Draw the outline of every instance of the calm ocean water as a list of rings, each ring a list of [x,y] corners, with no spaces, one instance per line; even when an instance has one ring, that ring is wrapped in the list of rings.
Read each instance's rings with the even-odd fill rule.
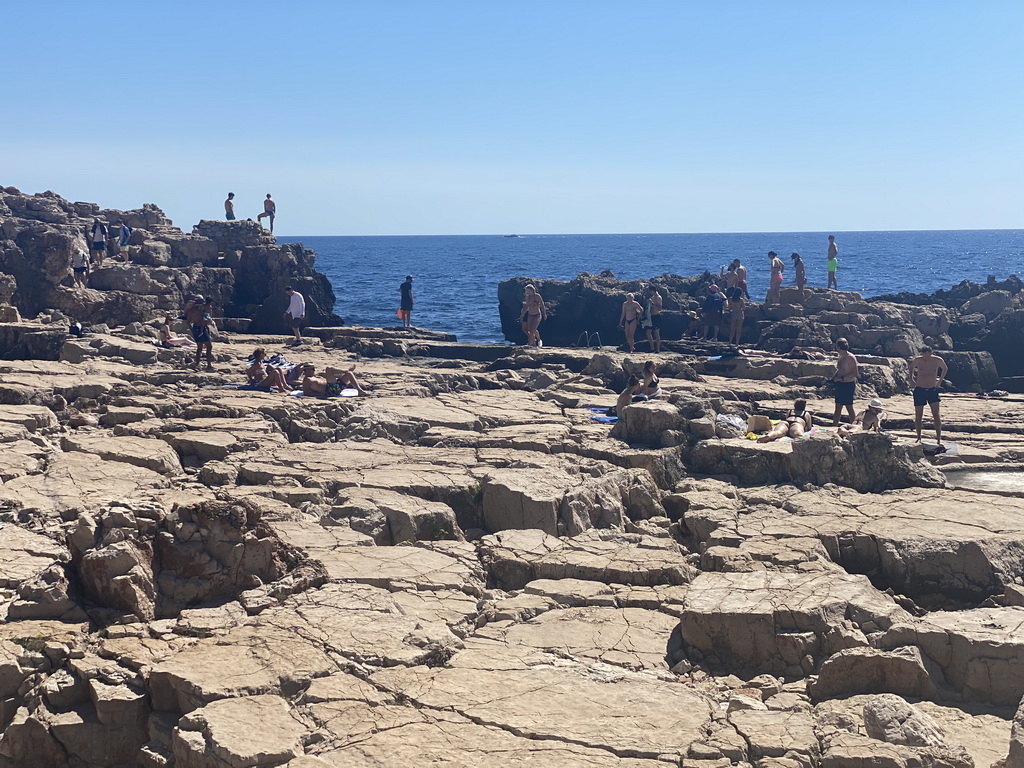
[[[457,236],[281,237],[280,242],[300,242],[317,252],[317,268],[329,277],[337,295],[336,311],[351,325],[387,326],[398,325],[399,285],[407,274],[413,274],[416,305],[412,320],[416,326],[455,333],[462,342],[502,342],[497,299],[497,283],[517,276],[569,280],[583,272],[598,273],[607,268],[623,279],[651,278],[667,272],[690,276],[706,269],[715,271],[738,256],[747,268],[751,297],[762,301],[768,283],[768,250],[776,250],[787,265],[786,283],[793,283],[791,252],[799,252],[805,261],[810,285],[825,286],[827,233],[789,233],[588,235]],[[1024,230],[834,232],[839,249],[839,288],[872,296],[902,291],[930,293],[968,279],[981,283],[991,274],[1002,280],[1010,274],[1024,275]]]

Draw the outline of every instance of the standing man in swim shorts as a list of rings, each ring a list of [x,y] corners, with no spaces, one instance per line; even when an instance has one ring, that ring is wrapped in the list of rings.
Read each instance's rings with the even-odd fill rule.
[[[118,250],[125,264],[129,263],[129,243],[133,230],[122,220],[120,223],[119,231]]]
[[[850,353],[848,340],[840,337],[835,344],[838,354],[836,370],[831,379],[834,389],[835,405],[833,427],[838,427],[842,410],[845,406],[848,412],[850,423],[854,423],[855,417],[854,402],[856,383],[858,372],[858,364],[855,356]]]
[[[400,313],[404,328],[411,328],[411,313],[414,306],[413,291],[412,293],[413,277],[407,274],[405,281],[400,284]]]
[[[766,299],[766,304],[776,303],[780,303],[781,287],[783,280],[784,264],[775,252],[771,251],[768,255],[771,269],[770,284],[769,290]]]
[[[827,265],[828,275],[828,280],[827,289],[838,289],[837,277],[838,261],[838,249],[834,235],[829,235],[828,257]]]
[[[212,305],[201,295],[197,295],[185,305],[185,317],[190,326],[193,339],[197,345],[196,356],[193,366],[193,370],[199,370],[201,356],[205,347],[206,354],[206,370],[212,371],[212,330],[216,330],[211,315]]]
[[[290,285],[285,288],[285,295],[288,299],[289,303],[284,315],[285,318],[289,323],[295,339],[292,346],[299,346],[302,342],[300,329],[305,316],[305,304],[304,297]]]
[[[663,306],[663,300],[655,285],[649,285],[647,289],[648,298],[645,312],[644,323],[649,349],[655,353],[661,353],[661,337],[660,333],[661,321],[661,314]]]
[[[930,405],[940,454],[945,451],[941,441],[940,390],[948,370],[942,358],[934,355],[931,347],[925,346],[918,357],[910,365],[910,383],[913,388],[913,400],[915,408],[915,425],[917,442],[921,441],[923,414],[925,404]]]
[[[257,220],[259,223],[265,217],[269,217],[270,229],[271,235],[273,232],[276,213],[276,204],[273,200],[270,193],[268,193],[264,202],[264,212],[258,215]]]
[[[233,192],[229,192],[225,201],[224,200],[225,216],[226,220],[235,220],[233,197],[235,196]]]

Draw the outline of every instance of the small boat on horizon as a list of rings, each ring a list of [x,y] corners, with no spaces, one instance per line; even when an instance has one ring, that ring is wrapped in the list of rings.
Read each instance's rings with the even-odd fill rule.
[[[517,234],[506,234],[508,235],[504,235],[504,237],[509,238],[517,238],[521,237]]]

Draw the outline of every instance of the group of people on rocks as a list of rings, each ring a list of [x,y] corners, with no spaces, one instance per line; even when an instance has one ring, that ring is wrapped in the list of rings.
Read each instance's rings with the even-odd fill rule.
[[[134,230],[123,220],[119,220],[115,226],[111,226],[96,216],[86,235],[88,250],[78,245],[72,253],[71,263],[74,286],[88,288],[88,277],[93,265],[101,267],[107,254],[109,238],[116,238],[116,252],[125,264],[129,262],[130,240]]]
[[[862,411],[855,412],[856,386],[859,372],[857,360],[846,338],[839,338],[835,345],[837,353],[836,369],[829,381],[833,389],[834,409],[832,424],[842,438],[860,432],[880,432],[887,417],[882,401],[874,397]],[[935,453],[944,453],[946,449],[942,442],[940,394],[948,369],[942,358],[935,354],[931,347],[925,346],[910,365],[909,378],[915,411],[916,441],[921,442],[925,406],[930,407],[936,436]],[[773,426],[758,442],[770,442],[784,437],[797,438],[809,432],[813,426],[813,415],[807,409],[807,400],[797,399],[785,418]],[[848,422],[840,423],[844,409],[848,416]]]

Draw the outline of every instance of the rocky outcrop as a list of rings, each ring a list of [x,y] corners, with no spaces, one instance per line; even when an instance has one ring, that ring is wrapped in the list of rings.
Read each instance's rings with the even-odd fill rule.
[[[291,283],[306,297],[308,324],[324,326],[341,324],[333,313],[334,293],[326,277],[314,269],[315,254],[297,244],[280,245],[254,221],[201,222],[190,235],[179,230],[154,204],[130,211],[107,210],[91,203],[71,203],[51,192],[28,196],[9,186],[0,192],[0,271],[14,278],[15,286],[10,299],[23,316],[30,317],[53,308],[85,324],[121,325],[135,321],[147,321],[161,313],[178,313],[189,295],[201,294],[212,301],[218,316],[250,319],[256,332],[287,332],[282,315],[287,302],[282,290]],[[134,229],[129,247],[130,263],[125,265],[113,252],[89,274],[89,289],[75,288],[71,276],[71,256],[78,248],[87,249],[87,233],[95,217],[111,225],[122,220]],[[31,350],[19,352],[26,357],[34,356]],[[107,238],[112,249],[115,237]]]

